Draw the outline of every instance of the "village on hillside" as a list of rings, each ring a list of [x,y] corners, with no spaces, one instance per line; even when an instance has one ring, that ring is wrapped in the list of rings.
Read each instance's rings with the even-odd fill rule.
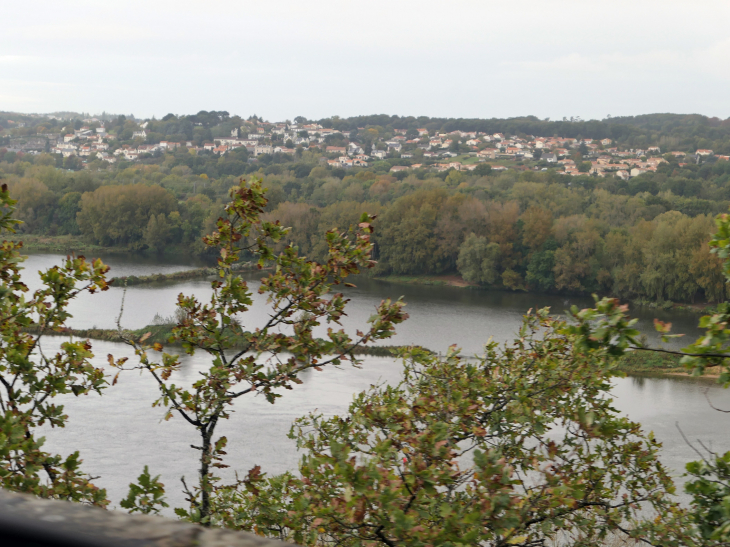
[[[107,133],[104,121],[97,118],[86,118],[82,126],[67,134],[41,133],[12,139],[5,148],[9,152],[36,154],[46,152],[67,158],[77,156],[84,165],[93,159],[113,164],[119,161],[137,162],[179,149],[187,149],[188,153],[221,156],[245,147],[249,163],[256,163],[259,155],[294,154],[307,150],[320,154],[320,161],[333,168],[362,168],[382,160],[397,158],[399,163],[390,167],[392,173],[420,169],[438,171],[471,171],[488,164],[493,171],[511,169],[555,170],[569,175],[615,176],[624,180],[655,170],[660,163],[668,161],[663,156],[668,153],[677,158],[680,166],[690,163],[700,163],[708,159],[729,161],[730,156],[715,156],[712,149],[699,149],[691,151],[661,150],[659,146],[649,146],[644,149],[619,148],[609,139],[522,136],[459,131],[431,134],[424,128],[414,130],[394,129],[392,137],[364,139],[358,136],[369,131],[366,126],[348,134],[315,123],[267,122],[256,119],[248,121],[230,131],[230,135],[212,138],[207,142],[155,140],[148,131],[150,120],[138,120],[130,139],[120,140],[118,135]],[[329,145],[335,139],[340,146]]]

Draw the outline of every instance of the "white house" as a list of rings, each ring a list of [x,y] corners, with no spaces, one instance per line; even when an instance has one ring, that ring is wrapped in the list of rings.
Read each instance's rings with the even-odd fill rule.
[[[347,149],[347,153],[352,156],[354,155],[363,154],[364,150],[356,143],[349,143]]]

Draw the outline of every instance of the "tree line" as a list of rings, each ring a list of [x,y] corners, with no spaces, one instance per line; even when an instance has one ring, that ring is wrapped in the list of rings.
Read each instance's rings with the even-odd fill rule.
[[[573,293],[601,292],[629,299],[690,302],[722,300],[726,292],[719,264],[706,247],[712,230],[712,218],[730,204],[730,162],[680,166],[674,157],[657,170],[625,181],[616,178],[568,177],[553,171],[466,172],[451,170],[440,173],[420,171],[389,173],[389,162],[356,172],[326,168],[318,163],[313,153],[298,160],[255,167],[268,189],[267,217],[296,228],[286,238],[307,255],[320,260],[326,247],[322,234],[331,228],[347,228],[364,212],[377,215],[373,240],[378,261],[375,275],[434,275],[457,274],[478,285],[499,289]],[[0,162],[0,175],[17,201],[16,216],[25,223],[19,229],[30,234],[79,236],[97,244],[137,251],[206,253],[201,237],[211,230],[222,209],[226,193],[243,173],[220,174],[237,156],[204,159],[184,152],[166,155],[162,163],[129,166],[115,170],[71,172],[55,167],[52,157],[44,154]],[[194,161],[216,162],[216,172],[195,174]]]

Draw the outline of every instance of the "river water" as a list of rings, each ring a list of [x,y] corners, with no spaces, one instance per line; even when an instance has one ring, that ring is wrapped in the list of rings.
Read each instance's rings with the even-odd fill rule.
[[[92,396],[64,399],[70,420],[66,429],[45,431],[48,448],[63,454],[79,449],[87,472],[100,477],[95,483],[107,488],[113,504],[117,504],[145,464],[167,484],[171,506],[184,504],[178,481],[183,474],[194,480],[197,453],[189,447],[198,441],[193,430],[178,417],[163,423],[163,410],[150,407],[158,392],[149,376],[123,372],[117,385],[106,390],[104,397]],[[455,343],[468,355],[479,354],[490,336],[500,342],[514,337],[523,315],[530,308],[549,306],[557,314],[574,304],[585,308],[592,300],[427,286],[399,285],[359,277],[356,288],[345,293],[351,299],[344,325],[349,332],[363,325],[382,298],[404,296],[410,318],[398,328],[398,334],[387,344],[418,344],[442,352]],[[391,358],[365,357],[363,369],[344,368],[305,373],[303,384],[288,392],[273,406],[255,395],[239,403],[232,418],[218,427],[221,434],[228,436],[231,469],[243,473],[258,463],[267,474],[296,469],[298,457],[293,441],[285,437],[294,419],[314,410],[330,415],[344,413],[353,395],[375,383],[398,381],[401,365]],[[730,450],[730,418],[710,408],[706,396],[717,406],[730,409],[730,391],[720,389],[712,383],[683,378],[630,378],[616,379],[613,394],[616,408],[654,433],[663,444],[662,459],[679,478],[685,463],[697,456],[682,439],[677,426],[693,441],[698,439],[719,451]],[[172,284],[135,286],[127,289],[122,323],[125,328],[139,328],[150,323],[156,314],[172,315],[178,293],[195,294],[204,300],[210,293],[209,281],[201,280]],[[102,294],[84,296],[72,304],[70,325],[77,328],[114,328],[122,300],[123,288],[113,288]],[[188,261],[162,260],[112,256],[103,258],[112,268],[110,275],[144,275],[173,272],[199,266]],[[656,343],[650,327],[653,316],[673,323],[676,331],[696,335],[697,315],[636,310],[640,328]],[[37,271],[61,262],[61,255],[38,254],[27,259],[24,279],[31,288],[38,287]],[[121,344],[93,340],[95,366],[104,366],[107,354],[132,357],[130,350]],[[179,383],[192,382],[206,363],[203,353],[184,359]],[[251,310],[243,316],[244,325],[257,325],[267,318],[265,302],[256,294]],[[48,337],[43,346],[46,351],[54,350],[62,340]],[[258,276],[251,275],[249,281],[254,290],[258,285]]]

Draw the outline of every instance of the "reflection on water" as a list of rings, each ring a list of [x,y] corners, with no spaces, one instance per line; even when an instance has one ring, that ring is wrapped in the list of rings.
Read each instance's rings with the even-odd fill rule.
[[[94,396],[67,399],[68,428],[46,431],[49,447],[62,453],[80,449],[87,471],[102,477],[98,483],[108,488],[115,503],[126,493],[128,483],[139,474],[146,463],[154,474],[160,473],[172,494],[172,504],[183,504],[178,488],[180,476],[195,474],[194,432],[178,418],[162,423],[163,410],[149,406],[156,397],[156,387],[148,377],[129,372],[101,398]],[[398,327],[398,334],[388,344],[418,344],[443,352],[454,342],[468,354],[478,354],[489,337],[501,342],[513,338],[524,313],[530,308],[549,306],[558,313],[574,304],[582,308],[591,304],[591,299],[410,285],[395,285],[362,277],[356,280],[357,288],[345,290],[351,301],[343,326],[350,332],[362,327],[382,298],[404,296],[410,319]],[[347,369],[308,373],[303,382],[273,406],[257,396],[240,402],[233,417],[222,425],[220,433],[228,436],[232,470],[245,471],[257,463],[271,474],[294,468],[298,459],[293,442],[285,437],[294,419],[316,408],[328,416],[345,412],[352,395],[379,381],[398,381],[401,365],[392,359],[367,357],[364,369]],[[705,398],[706,384],[684,379],[627,378],[615,380],[614,396],[616,408],[655,433],[664,444],[663,461],[680,476],[685,463],[696,456],[680,437],[677,424],[690,439],[700,439],[719,451],[729,450],[730,418],[711,409]],[[175,284],[130,287],[127,292],[123,325],[134,329],[149,324],[155,314],[172,315],[178,293],[195,294],[203,300],[210,294],[209,281],[201,280]],[[114,287],[105,293],[83,297],[72,305],[72,327],[114,327],[124,291]],[[145,275],[183,270],[192,266],[179,262],[109,257],[113,275]],[[696,334],[697,315],[638,310],[639,328],[651,334],[653,316],[674,323],[675,331]],[[60,262],[61,255],[34,255],[28,260],[25,280],[32,288],[38,285],[36,271]],[[104,366],[108,352],[118,357],[132,354],[121,344],[93,341],[96,366]],[[256,293],[253,307],[242,317],[244,325],[257,326],[269,317],[264,299]],[[191,382],[206,362],[203,354],[185,358],[181,381]],[[730,409],[730,392],[709,385],[714,405]],[[258,275],[248,275],[248,279],[254,291],[259,287]],[[44,344],[49,350],[61,340],[50,338]]]
[[[111,255],[90,255],[85,258],[90,259],[101,258],[104,263],[111,267],[109,277],[118,277],[134,275],[141,276],[157,273],[167,274],[211,265],[196,257],[185,257],[151,256],[139,254],[113,254]],[[66,256],[54,253],[40,253],[29,255],[23,266],[31,273],[61,264]]]

